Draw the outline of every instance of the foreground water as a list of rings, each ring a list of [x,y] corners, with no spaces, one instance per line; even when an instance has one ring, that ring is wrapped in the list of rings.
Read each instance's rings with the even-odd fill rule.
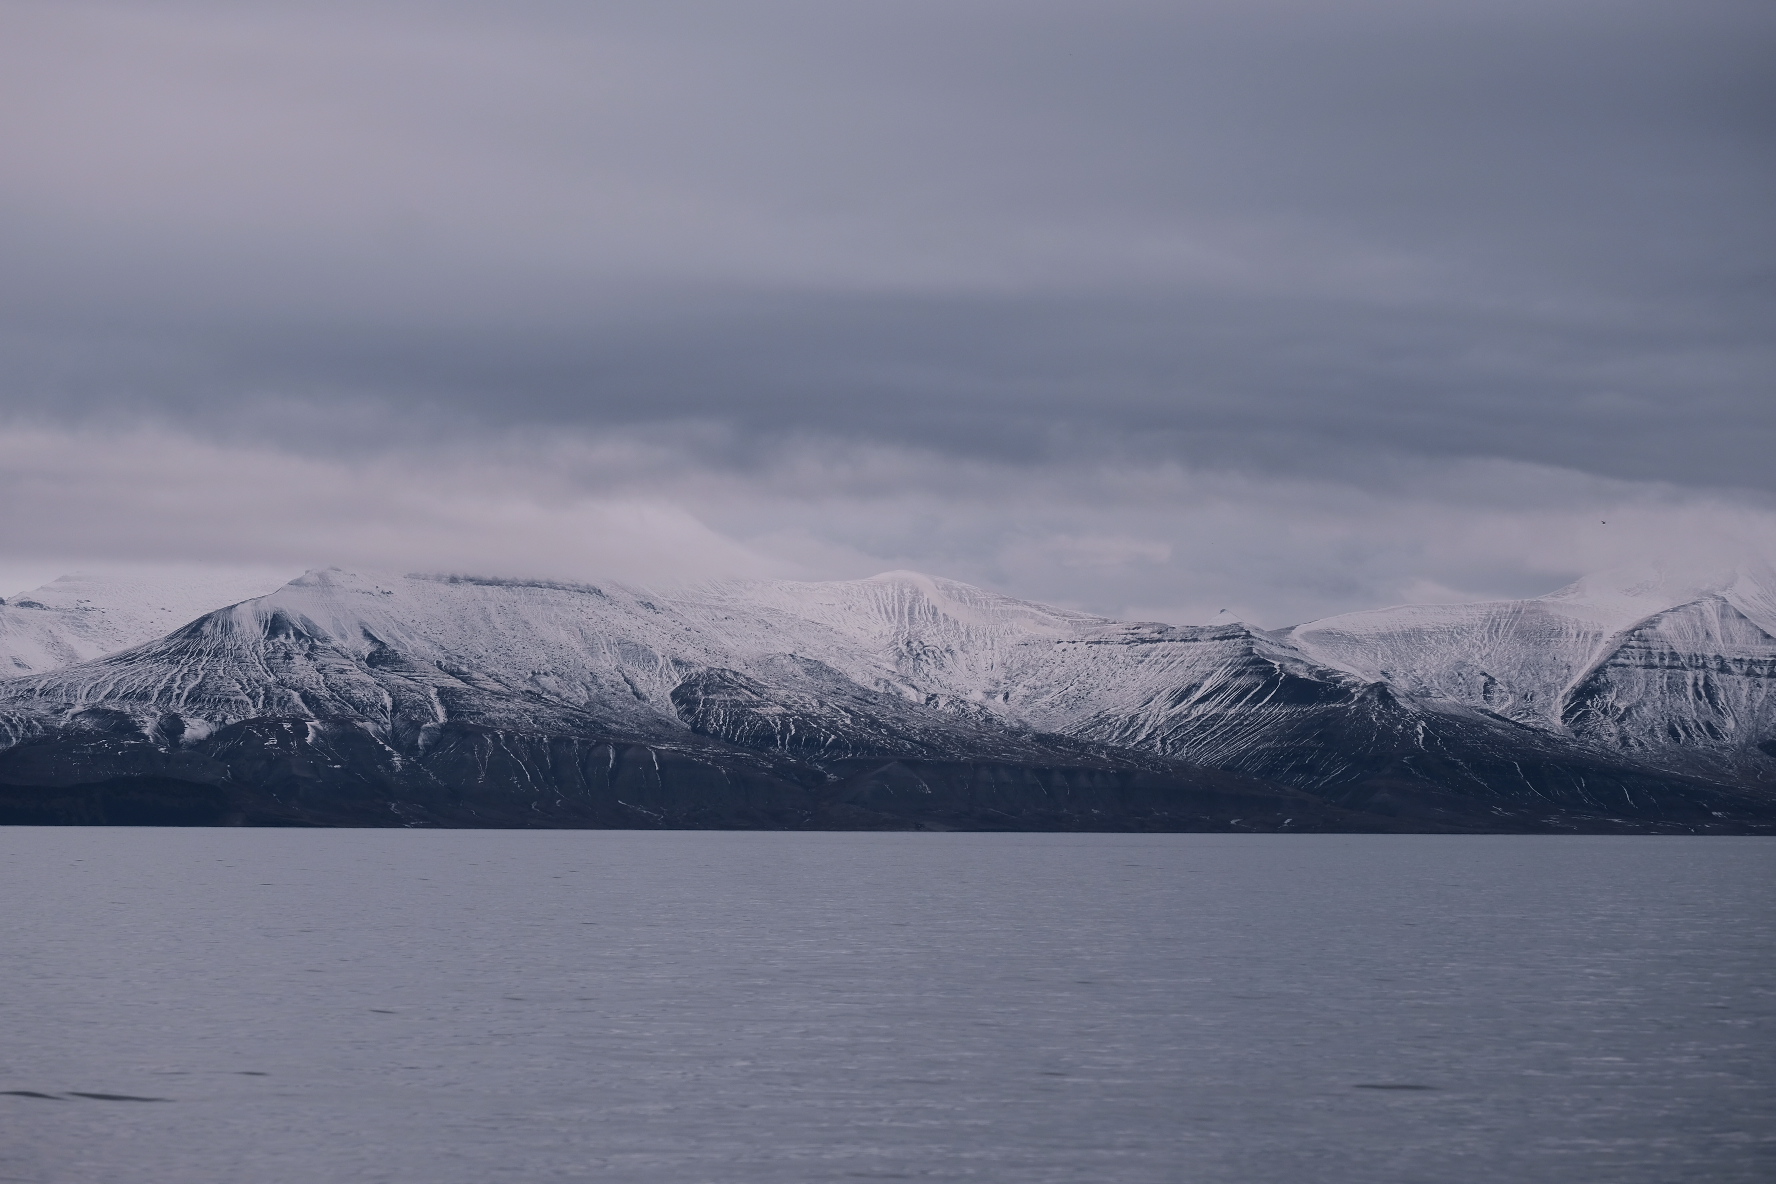
[[[791,1182],[860,1179],[1165,1182],[1763,1181],[1776,1176],[1776,842],[1761,839],[0,829],[0,1125],[0,1180],[94,1184],[551,1181]]]

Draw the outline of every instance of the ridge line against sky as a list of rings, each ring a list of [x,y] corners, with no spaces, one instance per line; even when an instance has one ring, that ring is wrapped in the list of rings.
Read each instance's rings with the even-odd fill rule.
[[[562,578],[847,577],[903,566],[1111,616],[1198,621],[1224,608],[1269,626],[1400,601],[1535,595],[1617,562],[1776,555],[1776,70],[1776,8],[1737,0],[1043,2],[415,3],[244,5],[196,0],[0,4],[0,220],[0,585],[111,562],[438,568]]]

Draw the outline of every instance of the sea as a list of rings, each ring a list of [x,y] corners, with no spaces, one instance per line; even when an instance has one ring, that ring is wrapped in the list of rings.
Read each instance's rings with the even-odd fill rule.
[[[1776,1180],[1776,838],[2,828],[0,843],[0,1181],[36,1184],[477,1184],[564,1181],[761,1184],[866,1180],[1248,1184],[1752,1183]]]

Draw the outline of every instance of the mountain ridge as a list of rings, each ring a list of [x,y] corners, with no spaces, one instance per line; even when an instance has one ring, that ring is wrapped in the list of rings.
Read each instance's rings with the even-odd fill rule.
[[[0,815],[75,816],[87,807],[42,805],[156,782],[162,794],[220,792],[215,820],[450,825],[959,826],[1178,829],[1253,826],[1325,829],[1729,830],[1758,834],[1776,820],[1776,639],[1733,600],[1768,618],[1776,600],[1748,580],[1617,623],[1661,595],[1591,596],[1576,586],[1537,600],[1373,610],[1280,630],[1117,621],[907,571],[839,582],[725,581],[667,589],[451,575],[375,576],[318,568],[266,594],[221,607],[163,635],[88,660],[0,680]],[[653,807],[622,798],[622,777],[641,778]]]

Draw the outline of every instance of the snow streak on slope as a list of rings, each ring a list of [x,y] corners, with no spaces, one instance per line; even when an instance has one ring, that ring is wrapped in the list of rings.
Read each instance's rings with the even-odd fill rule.
[[[0,603],[0,679],[42,672],[82,662],[157,638],[205,613],[276,589],[290,577],[262,572],[162,572],[123,574],[72,574]]]

